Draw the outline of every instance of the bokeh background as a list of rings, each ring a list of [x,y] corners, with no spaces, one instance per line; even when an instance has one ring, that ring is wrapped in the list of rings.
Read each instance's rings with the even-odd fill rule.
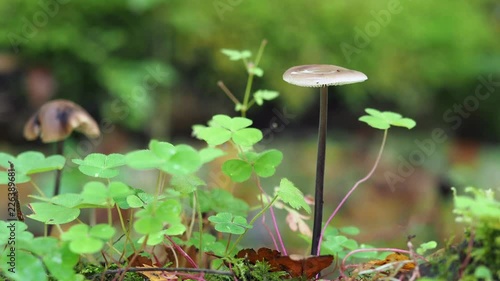
[[[28,150],[42,151],[47,155],[54,153],[54,146],[24,140],[22,134],[23,123],[46,101],[58,98],[70,99],[84,107],[102,124],[113,125],[102,138],[94,142],[76,134],[66,146],[72,158],[83,157],[90,152],[121,153],[145,147],[151,138],[177,143],[186,142],[199,147],[203,144],[191,137],[191,125],[206,123],[212,115],[221,113],[236,116],[234,105],[216,85],[220,79],[240,100],[245,89],[246,75],[242,62],[232,62],[220,52],[221,48],[256,51],[264,38],[268,42],[260,65],[265,75],[255,80],[254,88],[280,91],[279,99],[250,110],[249,116],[257,127],[268,132],[259,149],[278,148],[286,155],[276,177],[263,183],[268,192],[279,182],[279,177],[287,177],[307,194],[313,194],[319,97],[316,90],[291,86],[282,80],[283,71],[294,65],[318,63],[339,65],[364,72],[370,78],[364,83],[330,88],[325,212],[330,213],[356,180],[366,175],[373,163],[383,134],[357,121],[367,107],[398,112],[418,121],[415,130],[391,129],[385,153],[375,175],[355,192],[334,222],[334,226],[356,226],[362,230],[357,240],[380,246],[394,245],[404,247],[407,235],[417,234],[417,243],[433,239],[443,245],[446,237],[461,234],[461,230],[452,222],[450,186],[460,190],[469,185],[498,190],[500,179],[500,94],[500,3],[495,0],[461,1],[361,0],[339,1],[315,0],[301,1],[198,0],[25,0],[0,2],[0,151],[15,154]],[[232,188],[249,202],[255,203],[256,188],[250,183],[230,187],[224,186],[227,180],[220,176],[207,179],[210,187]],[[63,191],[76,191],[89,179],[69,167],[63,176]],[[136,187],[147,188],[154,185],[154,174],[140,175],[130,173],[123,179]],[[307,247],[296,235],[287,235],[287,242],[299,249]],[[52,189],[53,178],[51,174],[38,179],[41,188]],[[268,243],[257,230],[254,235],[259,244]],[[25,203],[30,189],[27,185],[21,192]],[[388,180],[389,175],[400,175],[397,181]],[[435,130],[444,132],[441,137],[435,137]]]

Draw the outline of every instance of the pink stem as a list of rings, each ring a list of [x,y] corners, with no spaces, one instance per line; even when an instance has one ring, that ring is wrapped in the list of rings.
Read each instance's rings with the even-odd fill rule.
[[[320,253],[320,249],[324,233],[325,232],[327,227],[339,210],[341,208],[348,198],[360,184],[364,182],[370,178],[374,172],[381,158],[382,153],[384,148],[387,137],[387,133],[388,131],[387,128],[384,132],[383,140],[382,141],[377,158],[370,172],[363,178],[357,182],[356,183],[346,195],[342,200],[334,211],[330,216],[322,230],[320,236],[317,251],[318,255]]]
[[[178,245],[167,235],[164,235],[164,237],[166,237],[178,252],[182,254],[181,255],[185,257],[188,262],[195,268],[198,268],[198,266],[186,252]]]
[[[270,210],[271,218],[272,219],[275,230],[278,237],[278,240],[281,246],[281,252],[283,255],[287,255],[287,252],[283,242],[282,239],[277,223],[273,208],[271,205],[269,209]],[[260,189],[262,196],[261,198],[265,196],[267,198],[268,204],[270,203],[270,199],[269,198],[264,191],[260,183],[260,179],[261,178],[257,177],[257,184],[259,189]],[[276,249],[278,249],[278,245],[276,244],[276,240],[274,236],[273,237],[272,232],[269,231],[270,234],[273,241],[275,245]]]

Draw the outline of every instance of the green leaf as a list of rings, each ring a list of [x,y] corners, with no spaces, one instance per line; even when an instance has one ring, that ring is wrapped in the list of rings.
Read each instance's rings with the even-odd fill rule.
[[[366,123],[372,127],[374,128],[383,130],[391,128],[390,127],[390,125],[386,120],[382,119],[372,116],[363,116],[358,119],[358,120]]]
[[[437,242],[433,241],[428,241],[430,242],[422,243],[416,250],[418,254],[422,255],[428,250],[429,250],[433,249],[437,247]]]
[[[164,161],[153,153],[152,151],[148,150],[140,150],[134,151],[126,154],[125,159],[127,165],[135,169],[145,170],[150,169],[154,169],[160,166]]]
[[[202,163],[207,163],[213,161],[213,160],[226,154],[225,152],[220,149],[208,147],[201,150],[199,152],[200,159]]]
[[[87,236],[77,240],[72,240],[69,245],[70,250],[75,253],[80,254],[91,254],[99,252],[103,247],[105,243],[101,240],[91,237],[87,237]]]
[[[248,224],[245,218],[240,216],[234,216],[230,213],[218,213],[217,215],[208,217],[210,218],[207,219],[215,224],[215,229],[220,232],[226,233],[237,234],[243,234],[246,229],[252,228],[252,226]]]
[[[347,227],[343,227],[339,229],[339,231],[347,235],[351,235],[354,236],[359,234],[360,232],[359,228],[353,226],[349,226]]]
[[[203,186],[207,184],[204,181],[198,177],[194,175],[190,175],[182,176],[174,175],[171,180],[170,183],[174,188],[175,190],[185,194],[190,193],[195,191],[198,186]]]
[[[53,155],[46,158],[44,156],[42,153],[29,151],[28,152],[24,152],[18,155],[17,159],[15,161],[19,163],[14,163],[18,170],[20,165],[23,171],[28,175],[33,174],[62,169],[64,167],[65,159],[62,155]]]
[[[116,232],[115,228],[107,224],[97,224],[91,228],[89,232],[90,236],[104,240],[108,240],[112,238]]]
[[[273,175],[276,171],[276,167],[282,162],[283,156],[282,152],[275,149],[271,149],[260,154],[260,155],[257,159],[254,164],[254,169],[257,175],[261,177],[269,177]]]
[[[106,155],[97,153],[93,153],[86,156],[84,160],[78,159],[72,159],[73,162],[79,165],[79,170],[83,173],[90,176],[94,177],[105,178],[111,178],[117,176],[120,172],[115,168],[125,165],[125,156],[120,154],[114,154]]]
[[[161,142],[157,140],[151,140],[149,144],[149,149],[158,157],[164,160],[168,160],[171,156],[175,154],[175,146],[167,142]]]
[[[409,118],[404,118],[398,113],[387,111],[381,112],[375,109],[368,108],[364,111],[370,115],[365,115],[359,118],[359,120],[366,123],[372,127],[378,129],[384,130],[389,129],[391,125],[394,126],[405,127],[411,129],[416,125],[415,121]]]
[[[220,114],[216,114],[218,115],[214,115],[210,121],[207,123],[211,126],[209,127],[220,127],[228,129],[230,129],[232,125],[232,118],[226,115]]]
[[[247,118],[241,117],[235,117],[231,119],[231,123],[230,127],[227,128],[231,130],[231,131],[235,132],[242,129],[252,125],[253,121]]]
[[[235,215],[246,216],[248,212],[249,208],[248,204],[244,201],[240,199],[235,197],[232,193],[226,190],[218,188],[208,190],[200,190],[198,193],[201,212],[205,212],[214,211],[217,213],[224,212],[230,212]]]
[[[164,171],[173,175],[185,175],[196,172],[201,166],[201,159],[199,153],[195,149],[190,146],[181,144],[175,147],[174,152],[168,160],[164,164],[160,166],[160,169]]]
[[[255,75],[255,76],[262,77],[264,73],[264,72],[261,68],[257,67],[252,67],[249,69],[249,73],[251,73]]]
[[[52,276],[58,280],[65,281],[67,280],[70,281],[84,280],[83,276],[75,274],[74,268],[79,260],[79,255],[70,251],[68,243],[63,243],[62,247],[58,247],[51,251],[49,254],[43,255],[43,261]]]
[[[143,234],[151,234],[156,233],[162,230],[165,223],[171,224],[176,224],[180,223],[181,206],[179,200],[170,199],[162,202],[158,202],[149,204],[142,210],[138,211],[135,215],[138,219],[134,224],[134,228],[138,233]]]
[[[404,127],[411,129],[416,126],[416,122],[412,119],[408,118],[401,118],[401,119],[393,121],[391,124],[395,126]]]
[[[228,175],[233,181],[238,182],[243,182],[249,179],[252,173],[252,167],[249,163],[242,160],[236,159],[230,159],[232,160],[227,160],[222,166],[222,170],[224,174]]]
[[[108,186],[108,196],[115,198],[127,197],[129,195],[133,194],[134,192],[131,187],[122,182],[114,181],[115,182],[111,182]]]
[[[8,279],[6,280],[20,281],[35,280],[44,281],[48,280],[42,260],[25,251],[16,251],[16,269],[14,274],[8,270],[9,266],[8,267],[9,257],[5,254],[0,255],[0,268],[2,268],[2,273],[5,274]]]
[[[31,203],[30,207],[34,213],[26,216],[30,218],[42,222],[46,224],[61,224],[68,223],[76,219],[80,215],[80,210],[78,209],[69,208],[57,205],[50,204],[50,203],[37,202],[35,203]]]
[[[134,224],[134,227],[135,231],[141,234],[149,234],[161,231],[163,228],[163,223],[161,219],[161,218],[154,216],[149,216],[138,219]]]
[[[245,147],[250,147],[252,146],[261,140],[262,140],[263,136],[262,132],[260,130],[253,128],[246,128],[240,130],[233,133],[232,139],[234,143]]]
[[[263,104],[264,100],[272,100],[278,97],[279,95],[280,94],[276,91],[264,90],[257,90],[253,95],[255,101],[259,106]]]
[[[251,52],[247,50],[241,51],[230,49],[221,49],[221,52],[227,56],[230,58],[228,59],[235,61],[251,57]]]
[[[83,203],[92,205],[112,207],[114,203],[113,199],[108,195],[108,191],[105,185],[100,182],[92,181],[84,184],[83,190],[81,194],[83,199]]]
[[[46,158],[41,152],[28,151],[22,153],[15,157],[6,153],[0,153],[0,167],[4,167],[6,169],[10,168],[8,161],[10,161],[15,165],[16,179],[16,183],[22,183],[30,181],[29,175],[56,170],[59,170],[63,168],[65,163],[65,158],[60,155],[53,155]],[[2,171],[0,174],[0,184],[7,184],[8,180],[7,173]]]
[[[292,182],[285,178],[283,178],[280,183],[278,191],[278,195],[280,199],[284,202],[288,204],[293,208],[298,210],[303,209],[308,213],[311,213],[311,209],[309,205],[305,201],[303,193],[297,188],[296,188]]]
[[[206,141],[208,145],[214,146],[222,144],[226,142],[231,139],[231,132],[224,128],[216,127],[208,127],[204,129],[200,131],[199,131],[197,136],[201,139]]]
[[[483,279],[489,281],[489,280],[493,280],[493,277],[491,272],[490,269],[483,265],[481,265],[476,268],[475,267],[474,276],[475,277],[479,279]]]
[[[144,206],[144,202],[136,195],[129,195],[126,200],[130,207],[133,208],[139,208]]]

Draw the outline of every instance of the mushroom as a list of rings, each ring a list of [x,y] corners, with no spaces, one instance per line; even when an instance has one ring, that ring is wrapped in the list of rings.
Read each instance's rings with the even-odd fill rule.
[[[43,143],[48,143],[57,142],[57,148],[56,153],[62,155],[64,146],[64,140],[71,134],[73,130],[78,131],[89,137],[94,138],[100,136],[100,130],[95,120],[80,106],[68,100],[58,99],[46,103],[27,121],[24,127],[24,137],[28,140],[34,140],[40,137]],[[54,196],[59,194],[60,183],[62,170],[57,170],[54,192]]]
[[[289,69],[283,74],[283,80],[291,84],[303,87],[320,87],[320,107],[317,161],[316,174],[314,218],[311,255],[318,255],[319,250],[318,247],[321,231],[323,203],[323,193],[326,143],[327,121],[328,95],[328,86],[348,84],[361,82],[367,80],[367,76],[360,72],[333,65],[312,64],[314,65],[306,65],[296,66]]]

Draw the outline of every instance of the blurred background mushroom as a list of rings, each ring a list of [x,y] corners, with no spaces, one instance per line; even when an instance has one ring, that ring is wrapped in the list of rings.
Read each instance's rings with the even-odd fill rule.
[[[43,143],[56,143],[56,154],[64,155],[64,140],[70,136],[73,131],[78,131],[90,138],[97,138],[100,134],[100,130],[95,120],[83,108],[69,100],[58,99],[46,103],[27,121],[24,127],[24,137],[28,140],[33,140],[40,138]],[[56,178],[54,190],[54,196],[59,194],[62,170],[58,170],[56,174]]]

